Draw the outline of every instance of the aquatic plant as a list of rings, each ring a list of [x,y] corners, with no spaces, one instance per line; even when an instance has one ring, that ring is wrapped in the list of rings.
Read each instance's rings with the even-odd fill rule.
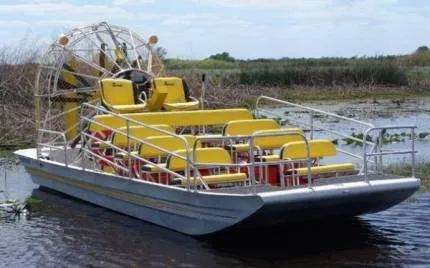
[[[0,208],[6,215],[6,217],[19,217],[23,215],[25,215],[33,209],[43,201],[41,199],[37,197],[32,196],[30,197],[29,197],[23,201],[10,199],[5,201],[2,203],[0,203]]]
[[[353,132],[351,134],[352,137],[356,138],[356,139],[350,138],[351,137],[346,137],[342,139],[346,144],[346,145],[350,145],[352,144],[360,146],[363,144],[362,139],[363,141],[364,133],[360,133],[356,134],[357,133]],[[373,140],[371,136],[369,135],[366,136],[366,141],[373,142]],[[359,139],[360,141],[356,140],[357,139]]]
[[[387,173],[402,176],[410,176],[412,169],[412,167],[410,163],[402,162],[401,163],[397,163],[389,165],[385,167],[384,168],[384,172]],[[416,164],[416,176],[421,179],[422,179],[423,187],[425,189],[429,189],[430,187],[430,162],[420,162]]]
[[[425,139],[428,135],[429,137],[430,133],[428,132],[421,132],[423,133],[419,133],[418,136],[419,139]]]

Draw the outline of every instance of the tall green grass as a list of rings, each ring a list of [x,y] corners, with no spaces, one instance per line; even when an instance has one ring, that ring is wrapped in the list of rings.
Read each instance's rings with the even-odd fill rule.
[[[410,80],[417,84],[413,77],[408,75],[410,67],[405,67],[406,56],[398,57],[394,56],[378,57],[347,58],[291,59],[286,58],[276,59],[238,60],[234,62],[230,62],[215,60],[188,60],[170,59],[166,61],[166,65],[167,69],[175,73],[182,73],[190,70],[204,72],[219,76],[223,79],[246,85],[255,84],[269,86],[290,86],[294,85],[313,86],[332,86],[345,85],[349,86],[374,85],[397,86],[405,86],[411,84]]]
[[[353,85],[357,86],[364,85],[391,85],[402,86],[408,84],[407,76],[405,71],[389,63],[365,64],[361,63],[356,65],[346,66],[338,66],[294,67],[274,68],[252,69],[241,69],[239,82],[242,84],[253,84],[270,85],[287,86],[296,85],[319,86]]]

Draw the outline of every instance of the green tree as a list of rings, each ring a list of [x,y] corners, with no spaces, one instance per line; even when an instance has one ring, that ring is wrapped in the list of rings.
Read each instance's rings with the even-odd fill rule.
[[[228,52],[221,52],[223,53],[218,53],[214,55],[211,55],[209,58],[209,59],[225,61],[230,62],[234,62],[236,59],[231,56],[230,55]]]
[[[421,46],[417,48],[416,53],[422,53],[429,52],[429,47],[427,46]]]
[[[164,60],[167,54],[167,50],[164,48],[160,46],[153,48],[153,51],[159,58]]]

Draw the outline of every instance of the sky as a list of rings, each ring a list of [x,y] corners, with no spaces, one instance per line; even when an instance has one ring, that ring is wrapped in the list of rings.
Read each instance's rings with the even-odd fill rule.
[[[430,46],[430,0],[174,0],[72,0],[68,1],[40,0],[0,0],[0,46],[13,46],[20,43],[23,39],[43,44],[48,44],[54,41],[58,35],[72,28],[102,21],[131,28],[145,38],[155,33],[160,38],[159,45],[167,50],[169,57],[201,59],[213,54],[226,51],[236,58],[245,59],[259,58],[338,57],[390,55],[411,53],[419,46],[426,45]]]

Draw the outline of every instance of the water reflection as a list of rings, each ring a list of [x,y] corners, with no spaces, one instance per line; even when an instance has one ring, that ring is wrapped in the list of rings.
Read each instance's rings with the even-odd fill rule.
[[[10,241],[15,247],[13,255],[23,254],[22,263],[44,264],[48,260],[48,264],[54,266],[59,264],[93,266],[108,264],[113,267],[151,265],[196,267],[209,266],[250,266],[265,267],[276,264],[282,266],[324,264],[329,265],[375,263],[379,260],[383,263],[396,263],[392,256],[397,254],[392,246],[402,244],[391,235],[387,235],[365,220],[355,219],[346,221],[328,222],[316,222],[307,224],[283,226],[275,229],[243,233],[229,232],[217,236],[193,238],[91,205],[57,193],[34,190],[33,195],[40,197],[44,203],[33,212],[31,217],[18,223],[22,237],[17,241]]]
[[[380,247],[380,245],[387,245],[397,243],[392,238],[386,237],[370,224],[362,220],[356,218],[350,220],[318,222],[313,222],[305,224],[288,225],[273,229],[261,231],[253,233],[231,234],[227,234],[211,239],[210,244],[217,252],[227,252],[232,255],[246,259],[264,260],[273,264],[304,264],[308,265],[325,263],[330,265],[337,264],[346,264],[361,263],[367,260],[374,260],[384,255],[391,256],[391,249],[388,247]]]
[[[321,266],[382,266],[393,265],[430,264],[430,231],[428,223],[430,219],[430,193],[421,193],[412,199],[384,212],[346,221],[322,222],[282,226],[275,229],[255,230],[245,233],[227,232],[217,236],[194,238],[128,217],[57,193],[42,191],[36,188],[22,167],[18,166],[8,172],[7,189],[12,198],[24,198],[30,195],[38,196],[43,201],[29,216],[16,219],[0,219],[0,266],[11,267],[74,267],[145,267],[149,266],[188,267],[263,267],[274,266],[287,267],[316,265]]]

